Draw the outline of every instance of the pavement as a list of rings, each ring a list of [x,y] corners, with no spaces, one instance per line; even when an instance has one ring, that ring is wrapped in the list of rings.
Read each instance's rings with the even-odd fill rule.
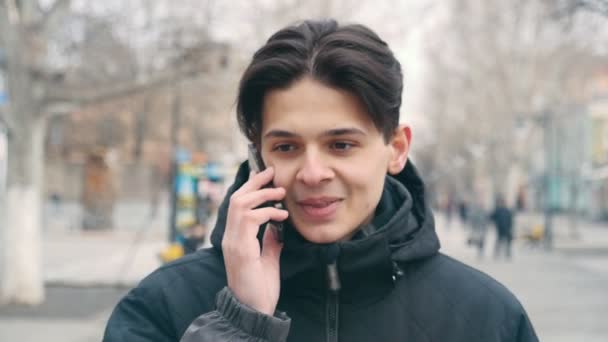
[[[0,341],[44,342],[86,342],[101,341],[105,325],[112,309],[128,290],[161,264],[157,255],[167,244],[167,231],[168,213],[167,206],[162,206],[155,216],[150,216],[147,204],[134,202],[121,204],[116,208],[114,221],[119,229],[107,231],[81,231],[76,228],[80,221],[79,207],[68,203],[59,210],[48,205],[46,209],[43,244],[43,265],[46,288],[46,300],[42,305],[34,307],[14,305],[0,306]]]
[[[143,232],[115,232],[95,233],[91,232],[75,234],[67,233],[47,234],[44,243],[45,255],[44,262],[45,280],[47,284],[55,286],[80,287],[101,287],[105,286],[126,287],[132,287],[161,264],[157,254],[167,245],[167,234],[147,231]]]
[[[46,223],[44,231],[44,274],[46,283],[52,286],[87,287],[113,286],[118,287],[132,287],[161,264],[158,254],[167,245],[168,233],[168,205],[161,206],[154,216],[150,215],[147,203],[135,202],[123,202],[116,207],[114,214],[115,229],[104,231],[83,231],[75,228],[79,223],[79,209],[71,204],[65,205],[60,213],[53,213],[51,208],[47,208]]]
[[[442,215],[437,215],[436,222],[437,228],[442,244],[441,251],[462,261],[492,276],[512,291],[523,305],[530,317],[541,341],[558,342],[608,342],[608,327],[606,319],[608,313],[608,246],[602,250],[596,248],[601,242],[608,241],[608,227],[590,223],[579,224],[579,237],[573,238],[569,233],[570,227],[563,225],[564,220],[558,220],[555,229],[556,242],[552,252],[547,252],[543,247],[534,247],[521,240],[515,241],[513,248],[513,257],[510,261],[503,258],[496,259],[493,255],[495,235],[491,230],[486,238],[487,244],[484,257],[478,257],[477,250],[467,247],[465,243],[468,233],[459,222],[453,222],[449,227]],[[525,229],[525,221],[520,216],[517,220],[519,229]],[[586,245],[593,249],[594,253],[588,253],[585,249]],[[576,249],[570,248],[562,249],[561,245],[576,246]],[[539,219],[540,215],[528,218],[533,221]],[[587,241],[594,241],[591,246]]]
[[[113,307],[126,293],[128,289],[112,287],[70,287],[49,285],[46,289],[46,302],[38,307],[16,306],[0,306],[0,341],[43,342],[101,342],[105,325]]]
[[[124,294],[141,279],[160,265],[157,254],[166,244],[166,232],[167,212],[162,209],[156,217],[150,218],[143,206],[130,204],[119,210],[130,219],[118,221],[122,229],[105,232],[82,232],[67,226],[64,219],[47,220],[44,243],[45,277],[47,284],[47,301],[39,307],[0,306],[0,341],[53,341],[76,342],[100,341],[107,320],[112,309]],[[529,314],[542,341],[558,342],[573,341],[595,342],[608,341],[608,327],[605,323],[608,314],[608,226],[581,221],[577,223],[577,234],[571,234],[564,217],[555,219],[555,249],[551,252],[516,241],[513,260],[494,259],[491,255],[494,237],[491,231],[488,237],[488,249],[485,257],[478,259],[476,251],[466,246],[467,232],[460,223],[454,220],[448,225],[442,215],[436,215],[437,230],[442,242],[442,251],[489,274],[507,286],[520,300]],[[518,230],[543,219],[539,214],[528,214],[517,218]],[[586,253],[585,245],[592,249],[594,253]]]

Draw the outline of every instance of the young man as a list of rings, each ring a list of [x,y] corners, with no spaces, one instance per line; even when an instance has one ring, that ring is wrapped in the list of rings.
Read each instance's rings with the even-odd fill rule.
[[[242,164],[221,208],[212,238],[213,248],[203,250],[156,270],[118,304],[108,323],[104,341],[385,341],[538,341],[523,307],[508,290],[489,277],[438,252],[439,246],[431,210],[426,206],[424,184],[407,158],[411,140],[410,127],[398,124],[402,85],[401,67],[386,44],[373,32],[360,25],[339,26],[335,21],[308,21],[278,31],[254,56],[241,81],[237,109],[240,125],[246,136],[257,146],[268,169],[257,174],[250,173],[247,163]],[[266,221],[283,221],[283,242],[278,241],[275,229],[264,229]],[[265,205],[268,201],[282,201],[286,210]]]

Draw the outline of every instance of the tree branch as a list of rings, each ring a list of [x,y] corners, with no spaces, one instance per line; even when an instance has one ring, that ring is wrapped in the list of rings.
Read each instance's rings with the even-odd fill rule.
[[[18,24],[21,20],[21,18],[17,7],[16,0],[5,0],[4,2],[7,10],[9,26],[14,26]]]
[[[166,87],[181,81],[189,77],[195,77],[203,71],[197,66],[187,68],[182,67],[180,71],[167,72],[157,75],[146,81],[135,81],[109,85],[105,88],[101,89],[97,87],[87,89],[67,87],[63,88],[51,87],[46,97],[43,101],[44,108],[58,104],[64,104],[68,103],[77,106],[91,105],[118,98],[125,97],[135,94],[144,92],[148,90]]]
[[[606,17],[608,17],[608,0],[566,0],[562,6],[558,6],[558,8],[555,12],[555,16],[558,18],[568,18],[573,16],[578,12],[583,11],[587,12],[596,13]]]
[[[51,22],[53,18],[67,8],[69,8],[71,4],[71,0],[57,0],[53,3],[52,7],[45,12],[43,12],[42,16],[32,27],[33,29],[38,31],[43,29]]]

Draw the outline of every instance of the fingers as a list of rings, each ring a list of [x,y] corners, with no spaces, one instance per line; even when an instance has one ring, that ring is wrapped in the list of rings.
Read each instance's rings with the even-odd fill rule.
[[[245,210],[255,208],[261,205],[266,202],[271,201],[279,201],[283,199],[285,195],[285,188],[265,188],[263,189],[247,193],[236,195],[238,196],[233,195],[231,198],[231,207]]]
[[[274,176],[274,167],[270,167],[257,174],[251,173],[248,181],[238,190],[232,196],[243,193],[247,193],[261,188],[272,181]]]
[[[234,237],[240,240],[255,239],[259,229],[259,226],[269,221],[284,221],[289,215],[287,211],[282,209],[278,209],[273,207],[263,207],[245,212],[234,225],[230,225],[230,228],[225,230],[224,238],[230,237]]]
[[[276,227],[269,223],[266,228],[263,238],[263,243],[261,257],[268,263],[278,266],[281,252],[283,244],[279,242],[277,238]]]
[[[285,196],[286,189],[282,188],[260,188],[272,181],[274,172],[272,167],[262,172],[251,176],[249,181],[245,183],[242,187],[231,195],[226,228],[223,238],[232,237],[251,240],[254,239],[258,232],[259,226],[271,220],[276,221],[284,221],[288,216],[288,211],[271,207],[266,207],[258,208],[262,205],[270,201],[281,201]]]
[[[257,226],[261,225],[266,222],[271,221],[284,221],[289,215],[287,211],[282,209],[278,209],[273,207],[265,207],[253,210],[252,210],[248,216],[250,224],[256,224]]]

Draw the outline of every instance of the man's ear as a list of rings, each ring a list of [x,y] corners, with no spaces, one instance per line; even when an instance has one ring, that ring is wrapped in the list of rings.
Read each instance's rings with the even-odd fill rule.
[[[396,129],[391,139],[388,144],[391,150],[391,154],[387,169],[388,173],[395,175],[402,171],[406,164],[408,157],[412,135],[410,127],[405,124],[401,124]]]

